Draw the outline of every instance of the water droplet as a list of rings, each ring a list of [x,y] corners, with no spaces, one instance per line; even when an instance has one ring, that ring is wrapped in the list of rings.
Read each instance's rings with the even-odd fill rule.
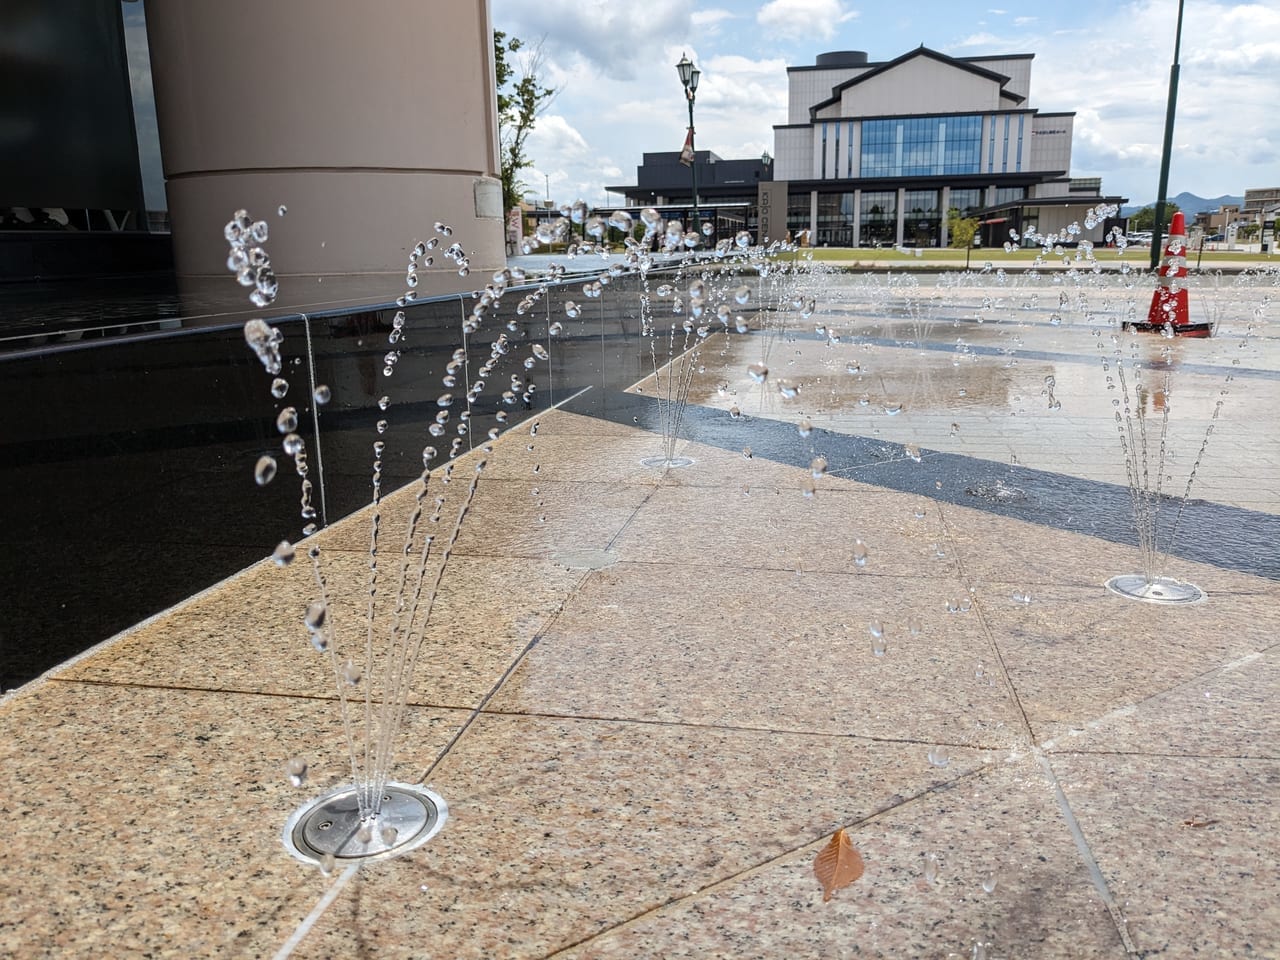
[[[861,539],[855,539],[853,550],[853,560],[857,567],[865,567],[867,563],[869,552],[867,547]]]
[[[810,465],[810,470],[814,479],[818,479],[824,475],[828,468],[828,463],[825,457],[821,456],[817,456],[812,459]]]
[[[812,429],[812,423],[807,419],[802,419],[797,424],[797,431],[801,437],[806,437],[810,436]]]
[[[282,378],[276,377],[271,384],[271,395],[277,399],[282,399],[287,393],[289,386],[288,381]]]
[[[987,960],[986,944],[980,941],[976,941],[973,946],[971,956],[971,960]]]
[[[318,863],[318,867],[322,875],[326,877],[331,875],[336,866],[336,859],[334,855],[330,853],[325,853],[320,859]]]
[[[536,343],[531,345],[531,351],[538,360],[549,360],[549,354],[546,348],[540,344]]]
[[[907,625],[910,635],[914,636],[918,636],[922,629],[922,623],[918,617],[913,616],[908,618]]]
[[[341,667],[341,675],[344,682],[350,686],[357,686],[360,682],[362,678],[362,668],[352,660],[348,659]]]
[[[300,757],[291,757],[286,764],[286,772],[293,787],[301,787],[305,783],[308,770],[308,762]]]
[[[988,894],[995,891],[997,884],[996,872],[992,871],[985,874],[981,881],[982,888]]]
[[[277,418],[276,424],[278,431],[282,434],[287,434],[292,433],[298,429],[298,415],[297,410],[293,407],[285,407],[279,414]]]
[[[324,603],[320,601],[313,601],[307,605],[304,615],[304,622],[309,631],[318,631],[323,628],[326,620],[327,609]]]
[[[902,410],[902,404],[894,402],[889,402],[884,405],[884,411],[886,415],[893,416],[899,414]]]
[[[924,876],[927,882],[931,884],[935,883],[938,877],[939,865],[939,859],[935,853],[930,852],[925,855]]]
[[[786,399],[794,399],[798,394],[800,390],[799,384],[790,380],[784,379],[778,381],[778,390],[782,397]]]
[[[261,455],[255,466],[254,475],[256,483],[260,486],[264,486],[270,483],[274,478],[277,472],[277,463],[274,458],[268,455]]]
[[[746,459],[751,459],[753,456],[753,452],[751,446],[745,446],[742,451],[742,456]]]
[[[735,406],[730,407],[728,412],[731,419],[737,420],[742,417],[742,413],[739,407]]]
[[[734,292],[734,301],[740,305],[744,305],[748,303],[750,299],[750,290],[748,286],[744,284],[736,288]]]
[[[331,400],[332,396],[331,390],[327,385],[321,384],[316,386],[313,395],[314,400],[317,405],[325,405]]]
[[[946,748],[940,745],[934,745],[929,751],[927,757],[929,763],[934,766],[940,768],[944,768],[950,764],[950,756]]]
[[[904,445],[904,452],[908,458],[918,463],[921,462],[921,452],[919,447],[915,444],[909,444]]]
[[[766,365],[762,363],[756,363],[751,365],[747,368],[747,372],[751,379],[758,383],[763,383],[766,379],[768,375],[768,369]]]
[[[294,546],[287,541],[281,541],[274,550],[272,556],[273,561],[279,566],[285,566],[289,564],[293,561],[296,552]]]
[[[398,835],[398,831],[396,827],[389,825],[383,825],[379,832],[382,843],[389,847],[395,846]]]
[[[1032,597],[1030,593],[1022,591],[1014,591],[1011,595],[1011,599],[1016,603],[1025,605],[1031,603]]]
[[[287,206],[283,204],[279,205],[277,210],[278,216],[282,217],[287,214]]]

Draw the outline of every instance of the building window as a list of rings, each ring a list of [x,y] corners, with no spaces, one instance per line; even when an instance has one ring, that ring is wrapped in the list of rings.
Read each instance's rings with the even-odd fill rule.
[[[1015,172],[1021,172],[1021,159],[1023,143],[1025,115],[1021,114],[1018,117],[1017,152],[1015,159]]]
[[[827,150],[828,124],[824,122],[822,125],[821,150],[821,172],[820,177],[825,180],[827,176]]]
[[[854,158],[853,156],[854,124],[851,120],[848,125],[847,136],[847,148],[846,169],[850,178],[855,177]]]
[[[816,245],[848,247],[853,245],[853,226],[854,194],[849,192],[830,194],[820,194],[818,198],[817,230],[815,241]]]
[[[810,195],[807,191],[803,193],[789,194],[787,204],[787,230],[793,238],[798,236],[799,231],[810,229]]]
[[[904,241],[911,241],[917,246],[934,246],[938,243],[940,222],[939,209],[939,192],[935,190],[906,190],[903,197],[904,209]]]
[[[995,196],[995,204],[999,205],[1024,199],[1026,192],[1025,187],[1004,187],[996,189]]]
[[[962,216],[968,216],[983,206],[983,189],[976,189],[965,188],[961,189],[952,189],[950,193],[950,207],[958,210]]]
[[[994,172],[995,168],[994,161],[997,117],[991,115],[990,122],[987,168],[987,172]]]
[[[860,216],[860,236],[858,241],[860,246],[873,246],[878,243],[893,243],[896,239],[897,201],[897,191],[863,191],[861,195]]]
[[[1008,172],[1008,153],[1010,125],[1010,117],[1005,114],[1004,122],[1001,172]]]
[[[979,173],[982,123],[981,116],[950,116],[946,117],[914,117],[863,121],[860,157],[860,176],[864,178],[885,177],[911,177]]]
[[[840,179],[840,123],[834,123],[834,149],[833,153],[834,159],[834,175],[836,179]]]

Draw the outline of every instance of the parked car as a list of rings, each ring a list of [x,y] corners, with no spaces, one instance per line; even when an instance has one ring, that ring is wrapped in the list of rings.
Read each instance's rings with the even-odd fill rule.
[[[1225,236],[1219,233],[1205,237],[1205,242],[1221,242],[1225,241]]]

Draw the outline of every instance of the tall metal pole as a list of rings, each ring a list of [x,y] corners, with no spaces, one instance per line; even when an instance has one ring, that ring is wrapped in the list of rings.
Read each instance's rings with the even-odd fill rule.
[[[692,177],[693,229],[700,234],[700,216],[698,202],[698,189],[696,147],[694,140],[694,123],[693,116],[695,97],[693,90],[686,90],[688,100],[690,145],[694,155],[690,165]]]
[[[677,63],[676,68],[686,94],[689,114],[688,139],[689,161],[692,179],[693,230],[700,233],[700,218],[698,206],[696,151],[694,140],[694,122],[693,117],[695,98],[700,76],[700,72],[692,61],[682,54],[681,62]]]
[[[1153,270],[1157,268],[1163,249],[1163,233],[1165,225],[1166,202],[1176,106],[1179,69],[1179,56],[1183,14],[1183,0],[1178,0],[1178,9],[1173,62],[1171,66],[1162,158],[1151,245],[1150,266]]]

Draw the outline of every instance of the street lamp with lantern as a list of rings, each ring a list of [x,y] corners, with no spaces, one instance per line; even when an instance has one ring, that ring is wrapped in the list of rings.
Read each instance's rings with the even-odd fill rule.
[[[675,66],[685,91],[688,105],[689,119],[687,143],[692,179],[693,228],[695,232],[700,231],[700,217],[698,205],[698,193],[696,159],[696,152],[694,146],[694,121],[693,116],[696,91],[700,77],[700,70],[682,52],[682,60]]]

